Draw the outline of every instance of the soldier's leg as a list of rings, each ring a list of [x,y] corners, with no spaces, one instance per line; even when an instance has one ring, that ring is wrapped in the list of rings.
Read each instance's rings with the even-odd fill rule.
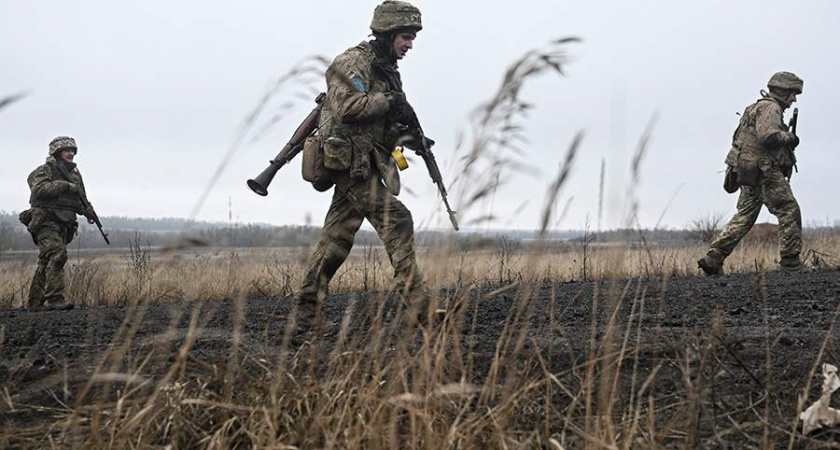
[[[424,323],[429,310],[430,296],[416,261],[414,241],[413,219],[409,210],[393,195],[389,193],[377,177],[372,177],[368,183],[350,187],[348,197],[359,205],[368,220],[384,242],[386,251],[393,267],[395,288],[405,302],[413,311],[409,316],[418,317]]]
[[[39,257],[38,268],[32,282],[29,301],[31,307],[40,306],[46,302],[51,303],[60,303],[64,301],[64,266],[67,260],[66,242],[61,227],[54,223],[44,223],[38,230],[35,237],[39,248]]]
[[[363,217],[346,198],[340,190],[336,188],[333,198],[317,243],[307,262],[303,280],[297,296],[298,314],[298,330],[307,330],[313,326],[319,306],[327,294],[329,282],[349,255],[353,245],[354,237],[361,225]]]
[[[722,232],[714,239],[706,256],[698,261],[698,265],[706,274],[713,275],[721,273],[724,261],[732,252],[740,241],[747,233],[756,221],[762,206],[761,198],[756,188],[742,185],[737,205],[737,211],[724,228]]]
[[[66,251],[68,239],[65,239],[65,233],[62,229],[55,237],[49,237],[51,250],[46,268],[44,288],[44,296],[46,301],[50,304],[57,304],[64,303],[65,299],[64,293],[65,287],[65,276],[64,267],[68,259],[67,250]]]
[[[711,252],[713,252],[723,260],[731,254],[740,241],[749,231],[754,224],[760,212],[762,205],[762,201],[755,188],[747,186],[742,186],[737,205],[737,211],[724,228],[711,244]]]
[[[31,309],[35,309],[40,307],[45,303],[44,290],[46,270],[49,256],[47,252],[39,248],[39,253],[36,270],[32,279],[30,286],[28,298],[28,307]]]
[[[762,199],[772,214],[776,216],[779,224],[781,266],[801,266],[800,255],[802,248],[802,240],[801,235],[802,223],[800,207],[793,194],[789,183],[779,170],[772,169],[765,174],[761,189]]]

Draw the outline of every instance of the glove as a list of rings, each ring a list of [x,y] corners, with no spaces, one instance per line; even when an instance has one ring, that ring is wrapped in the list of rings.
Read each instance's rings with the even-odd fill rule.
[[[61,190],[69,193],[73,193],[78,192],[78,188],[75,184],[65,180],[58,180],[54,182],[57,183]]]
[[[792,135],[788,138],[788,142],[787,145],[793,148],[795,148],[799,145],[800,141],[799,137],[792,133],[789,133]]]
[[[392,120],[399,123],[410,125],[414,120],[414,112],[412,106],[407,101],[405,94],[402,92],[391,92],[388,97],[390,108],[389,110]]]
[[[90,205],[82,214],[88,221],[88,223],[93,224],[95,215],[94,209]]]
[[[389,106],[392,111],[397,111],[402,112],[407,104],[406,95],[402,92],[392,92],[388,94],[388,98]]]

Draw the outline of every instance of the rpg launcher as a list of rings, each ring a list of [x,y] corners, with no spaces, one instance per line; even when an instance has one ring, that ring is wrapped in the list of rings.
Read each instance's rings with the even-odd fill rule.
[[[267,190],[278,170],[295,158],[302,151],[305,139],[316,131],[318,127],[319,118],[323,103],[326,93],[321,93],[315,98],[316,106],[298,127],[290,140],[281,150],[273,160],[269,161],[269,166],[255,178],[247,180],[247,185],[252,191],[261,196],[265,196],[269,193]]]

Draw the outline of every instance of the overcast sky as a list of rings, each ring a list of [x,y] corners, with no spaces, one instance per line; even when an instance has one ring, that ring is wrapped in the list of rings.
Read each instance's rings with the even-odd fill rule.
[[[507,65],[524,52],[566,35],[584,39],[568,49],[572,58],[565,79],[549,73],[527,84],[523,97],[537,106],[526,123],[528,161],[542,170],[538,175],[519,174],[493,199],[494,227],[536,229],[546,191],[576,131],[586,132],[570,182],[562,190],[559,203],[574,197],[560,228],[579,228],[597,221],[600,160],[608,167],[604,228],[624,224],[631,155],[652,114],[660,114],[645,158],[638,192],[641,226],[651,227],[663,216],[662,225],[680,228],[701,215],[734,212],[736,196],[723,193],[721,169],[740,112],[757,97],[772,73],[792,70],[806,80],[799,106],[799,173],[791,180],[806,222],[839,220],[840,152],[835,142],[840,100],[840,2],[830,1],[555,1],[419,0],[425,26],[400,68],[409,100],[415,105],[447,179],[454,178],[453,148],[471,110],[493,94]],[[0,111],[0,210],[18,211],[28,206],[27,174],[45,159],[48,142],[57,135],[74,135],[80,148],[77,160],[100,216],[188,217],[236,136],[242,122],[271,83],[308,55],[333,56],[367,38],[371,14],[378,1],[179,1],[147,0],[48,2],[4,0],[0,4],[0,97],[27,90],[29,97]],[[239,147],[198,214],[198,220],[227,220],[230,209],[236,221],[281,224],[321,223],[332,194],[316,192],[300,178],[299,160],[279,173],[264,199],[248,191],[244,181],[259,174],[313,105],[288,92],[281,92],[267,117],[284,101],[295,99],[295,106],[262,140]],[[400,195],[420,226],[447,227],[435,189],[417,160],[402,178],[411,192]],[[765,209],[759,221],[775,220]],[[527,199],[526,209],[513,213]],[[472,210],[474,218],[488,212]]]

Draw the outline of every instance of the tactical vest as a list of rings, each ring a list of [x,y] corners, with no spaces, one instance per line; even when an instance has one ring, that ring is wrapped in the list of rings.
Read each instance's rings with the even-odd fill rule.
[[[733,165],[730,156],[734,156],[736,160],[739,153],[746,153],[750,154],[755,158],[768,157],[771,162],[777,165],[782,163],[784,148],[770,149],[761,144],[757,135],[756,124],[759,107],[763,102],[770,102],[777,104],[775,100],[769,97],[764,97],[746,108],[740,119],[739,124],[734,133],[732,142],[733,150],[737,150],[734,155],[728,155],[726,164]],[[783,121],[779,124],[785,129],[787,128]]]
[[[342,123],[334,118],[333,106],[328,99],[324,103],[319,122],[320,133],[327,138],[334,136],[340,138],[359,139],[380,145],[384,148],[391,148],[396,137],[391,130],[392,119],[389,113],[378,119],[361,123]],[[371,93],[386,93],[394,91],[401,91],[401,81],[397,72],[392,80],[386,79],[386,74],[376,68],[375,64],[376,56],[373,46],[366,40],[346,51],[358,59],[358,64],[371,67],[370,78],[368,85],[361,84],[356,87],[361,90]],[[399,84],[397,88],[390,86],[393,84]]]
[[[77,214],[83,214],[85,210],[82,203],[78,192],[74,192],[62,191],[59,195],[46,199],[37,198],[32,193],[30,197],[30,206],[53,210],[70,211]],[[74,169],[70,174],[71,180],[67,180],[62,176],[57,167],[50,163],[41,166],[48,171],[50,181],[64,180],[72,182],[83,192],[84,189],[81,177],[78,171]],[[35,170],[42,170],[40,168]]]

